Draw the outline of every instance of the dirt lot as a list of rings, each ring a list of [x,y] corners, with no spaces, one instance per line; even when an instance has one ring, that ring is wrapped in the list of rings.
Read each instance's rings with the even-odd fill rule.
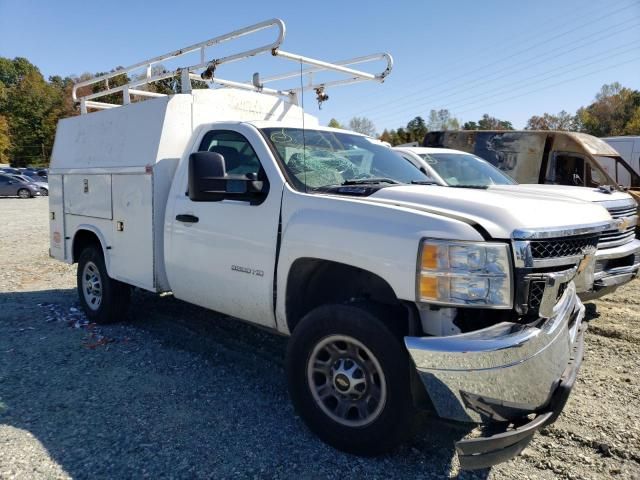
[[[146,293],[135,292],[129,323],[96,329],[88,326],[75,307],[75,268],[48,259],[47,199],[0,199],[0,459],[0,478],[348,478],[496,478],[640,478],[640,280],[601,301],[588,305],[590,327],[587,334],[585,361],[576,387],[561,418],[538,436],[519,458],[489,470],[459,473],[451,444],[461,433],[437,421],[422,419],[421,432],[412,443],[385,457],[366,459],[339,453],[318,441],[294,414],[288,399],[283,371],[284,339],[167,297],[159,298]]]

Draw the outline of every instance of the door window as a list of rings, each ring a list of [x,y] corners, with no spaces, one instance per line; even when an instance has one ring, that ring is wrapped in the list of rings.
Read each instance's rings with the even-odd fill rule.
[[[211,131],[206,134],[201,143],[199,151],[208,151],[221,154],[225,159],[226,170],[228,174],[240,175],[247,174],[256,174],[258,179],[266,179],[257,155],[248,140],[242,134],[232,131],[220,130],[218,131]]]
[[[583,158],[575,155],[560,153],[554,154],[548,166],[545,183],[561,185],[572,185],[585,186],[585,162]]]

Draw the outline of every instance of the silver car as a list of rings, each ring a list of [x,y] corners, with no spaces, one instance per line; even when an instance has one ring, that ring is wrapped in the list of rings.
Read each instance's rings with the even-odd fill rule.
[[[42,196],[48,196],[48,182],[44,181],[44,177],[32,177],[25,174],[19,175],[10,175],[10,176],[22,181],[36,185],[39,189]]]
[[[0,196],[17,196],[21,198],[30,198],[42,195],[39,187],[33,183],[22,180],[18,178],[15,178],[9,175],[0,174]]]

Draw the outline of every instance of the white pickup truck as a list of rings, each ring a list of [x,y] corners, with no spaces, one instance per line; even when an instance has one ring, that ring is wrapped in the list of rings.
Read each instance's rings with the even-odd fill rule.
[[[148,73],[163,56],[132,66],[148,72],[127,84],[78,97],[83,115],[59,122],[49,176],[51,256],[78,265],[77,281],[80,301],[89,318],[100,323],[123,319],[132,286],[153,292],[172,292],[175,297],[291,336],[287,353],[288,386],[293,404],[310,429],[330,445],[357,454],[375,454],[391,449],[409,436],[416,407],[428,403],[440,417],[471,424],[492,423],[500,433],[461,440],[456,445],[462,469],[484,468],[518,455],[539,428],[554,421],[563,408],[582,360],[584,310],[572,280],[578,271],[592,268],[597,240],[612,220],[606,209],[590,203],[542,196],[525,191],[491,191],[424,185],[429,178],[381,143],[349,131],[323,128],[298,105],[300,90],[267,89],[266,81],[313,76],[329,71],[347,78],[304,84],[325,101],[327,85],[364,80],[382,81],[391,68],[390,56],[382,55],[331,64],[280,50],[285,25],[275,19],[170,54],[197,52],[222,41],[265,28],[278,28],[278,39],[271,45],[163,74],[181,76],[182,92],[164,97],[141,88],[159,78]],[[264,52],[310,66],[292,73],[246,83],[218,78],[217,74],[225,62]],[[364,59],[388,61],[382,74],[371,74],[350,68]],[[189,91],[189,79],[203,76],[220,88]],[[105,83],[119,72],[76,85],[76,89]],[[106,94],[121,94],[122,106],[96,100]],[[132,103],[131,96],[159,97]]]
[[[637,204],[633,197],[627,193],[613,188],[600,188],[542,184],[518,184],[509,176],[485,160],[467,152],[448,148],[442,148],[411,146],[398,146],[393,149],[432,179],[434,184],[454,187],[465,185],[497,191],[507,192],[514,189],[542,196],[550,195],[597,203],[607,209],[614,220],[610,228],[601,234],[596,255],[595,272],[583,272],[574,279],[578,292],[582,300],[590,300],[608,294],[637,277],[640,273],[640,239],[635,238],[638,223]]]

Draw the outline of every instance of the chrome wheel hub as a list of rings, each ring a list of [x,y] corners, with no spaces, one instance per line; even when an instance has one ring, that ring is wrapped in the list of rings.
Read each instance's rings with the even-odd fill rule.
[[[312,351],[307,364],[307,376],[309,387],[314,398],[321,410],[333,420],[345,426],[360,427],[373,422],[381,413],[386,401],[386,381],[380,364],[370,350],[355,338],[341,335],[331,335],[321,340]]]
[[[100,273],[96,264],[90,261],[85,264],[82,274],[82,290],[86,303],[91,310],[98,310],[100,306],[102,297],[102,286]]]
[[[355,399],[360,398],[366,389],[367,383],[366,377],[363,369],[355,360],[340,358],[332,368],[332,381],[335,389],[342,394],[350,396]]]

